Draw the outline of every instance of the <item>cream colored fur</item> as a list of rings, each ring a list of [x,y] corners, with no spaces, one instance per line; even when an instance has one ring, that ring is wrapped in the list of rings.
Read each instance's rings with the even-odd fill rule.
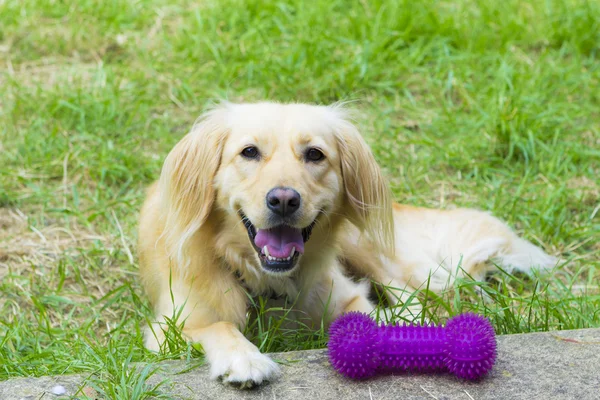
[[[504,223],[486,213],[472,210],[440,211],[393,204],[385,181],[367,145],[341,108],[282,103],[232,104],[226,103],[205,114],[167,156],[159,181],[151,187],[141,213],[139,232],[140,276],[158,320],[146,333],[146,347],[158,351],[164,338],[162,321],[180,312],[185,337],[201,344],[210,363],[213,376],[246,388],[276,378],[280,369],[268,356],[264,355],[240,333],[246,322],[248,296],[271,292],[293,298],[297,309],[318,325],[323,318],[326,322],[346,311],[355,310],[370,312],[374,307],[367,297],[368,285],[352,282],[347,273],[357,274],[397,288],[416,289],[430,279],[430,289],[441,290],[466,273],[479,280],[493,268],[494,263],[527,271],[534,267],[549,268],[555,260],[530,243],[517,237]],[[303,197],[298,224],[302,228],[316,220],[314,231],[294,270],[283,274],[274,274],[263,269],[240,218],[241,210],[258,229],[268,226],[269,217],[265,201],[266,192],[277,186],[293,187]],[[302,156],[309,147],[316,147],[325,154],[325,161],[308,163]],[[262,151],[260,161],[249,161],[239,155],[249,143]]]

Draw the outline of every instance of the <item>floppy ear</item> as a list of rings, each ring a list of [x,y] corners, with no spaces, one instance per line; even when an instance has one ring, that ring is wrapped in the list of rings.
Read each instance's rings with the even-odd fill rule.
[[[185,248],[188,240],[206,221],[212,209],[215,197],[213,181],[220,164],[223,146],[227,135],[227,130],[223,123],[222,110],[216,109],[200,117],[190,132],[174,147],[165,160],[159,181],[159,189],[162,205],[165,215],[165,229],[163,234],[172,256],[176,256],[180,265],[186,265]]]
[[[355,127],[347,121],[343,121],[337,130],[336,135],[340,157],[342,175],[348,207],[348,217],[352,223],[367,233],[379,248],[387,254],[394,254],[394,234],[391,193],[380,169],[369,147]]]

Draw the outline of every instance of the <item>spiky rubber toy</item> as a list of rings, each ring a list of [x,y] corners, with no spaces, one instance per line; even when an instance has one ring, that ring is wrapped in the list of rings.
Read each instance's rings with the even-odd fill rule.
[[[403,371],[430,372],[448,371],[463,379],[476,380],[489,372],[495,363],[496,355],[496,341],[494,329],[485,317],[470,313],[459,315],[449,319],[445,327],[437,326],[394,325],[380,326],[365,313],[351,312],[343,315],[333,322],[329,331],[330,336],[328,345],[330,362],[337,371],[351,379],[361,379],[369,377],[379,372],[399,372]]]

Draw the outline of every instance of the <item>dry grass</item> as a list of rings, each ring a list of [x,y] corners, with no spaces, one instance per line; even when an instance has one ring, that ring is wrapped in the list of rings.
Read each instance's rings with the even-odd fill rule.
[[[80,248],[85,247],[89,241],[106,241],[105,237],[88,232],[81,227],[65,227],[62,221],[56,221],[48,220],[44,227],[37,228],[28,223],[28,217],[19,208],[0,208],[0,255],[1,265],[0,276],[7,276],[10,267],[11,274],[18,274],[22,271],[28,271],[32,264],[51,270],[56,267],[57,261],[63,256],[74,256]]]

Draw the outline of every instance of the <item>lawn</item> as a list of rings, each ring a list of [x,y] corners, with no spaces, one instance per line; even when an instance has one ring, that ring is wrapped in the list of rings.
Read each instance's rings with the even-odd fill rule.
[[[520,234],[564,260],[552,274],[529,277],[498,273],[485,282],[462,281],[454,291],[427,298],[427,312],[434,320],[469,309],[486,314],[501,334],[600,326],[600,2],[593,0],[452,0],[345,0],[280,1],[276,0],[135,1],[131,0],[0,0],[0,378],[84,372],[100,393],[109,398],[135,399],[150,395],[154,388],[143,386],[145,376],[128,368],[134,362],[199,356],[197,350],[175,339],[168,355],[153,355],[142,348],[140,330],[149,314],[136,274],[136,220],[146,186],[158,177],[164,157],[202,111],[219,99],[238,101],[269,100],[321,103],[349,100],[360,113],[357,122],[389,179],[398,202],[442,208],[465,206],[488,210],[509,222]],[[267,352],[324,347],[324,332],[285,332],[274,319],[250,327],[248,334]]]

